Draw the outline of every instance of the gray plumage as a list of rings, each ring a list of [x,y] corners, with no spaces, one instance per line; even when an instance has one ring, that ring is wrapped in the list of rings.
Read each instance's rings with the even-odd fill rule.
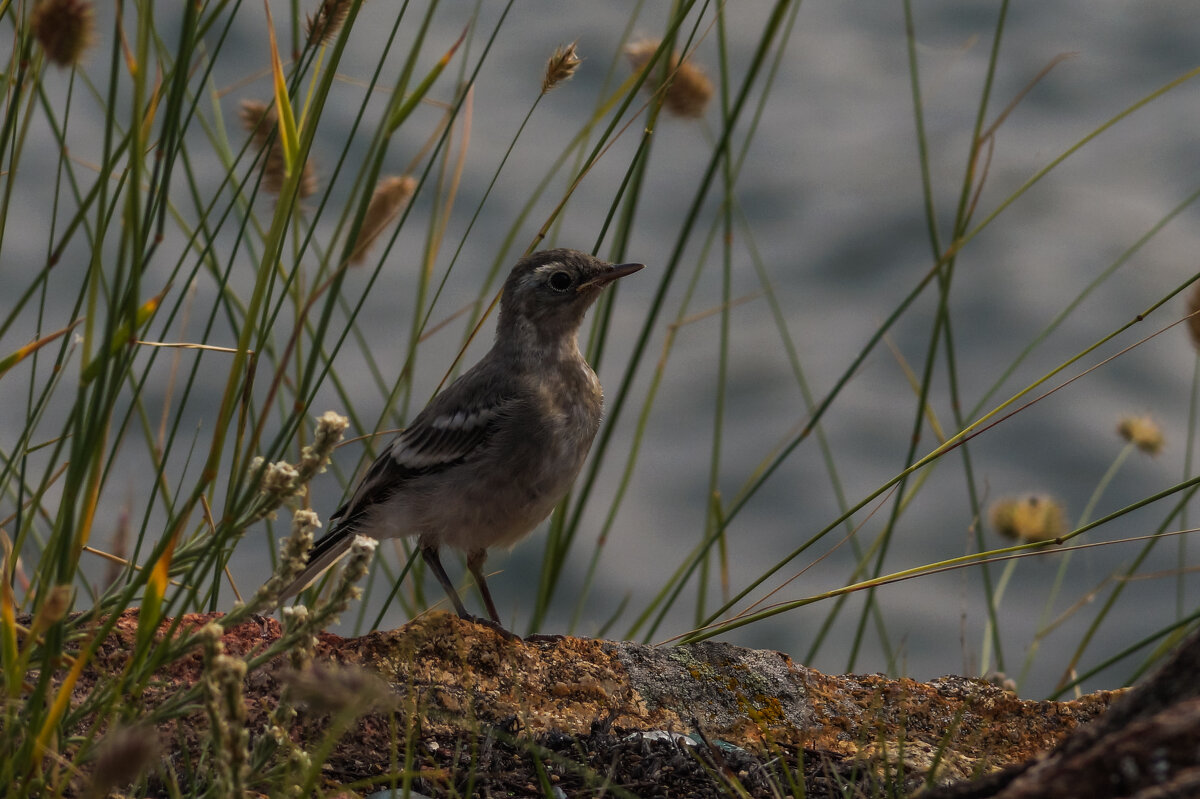
[[[415,535],[427,563],[462,617],[470,618],[441,565],[438,549],[446,545],[467,552],[468,566],[481,590],[491,620],[500,623],[482,571],[488,548],[513,545],[547,517],[578,475],[602,418],[602,393],[599,381],[577,347],[577,332],[586,312],[608,283],[644,268],[639,264],[613,265],[572,249],[538,251],[516,263],[503,288],[495,342],[489,353],[430,402],[408,427],[387,444],[347,501],[331,518],[337,523],[310,551],[305,571],[282,595],[283,600],[297,594],[345,553],[356,534],[385,538]]]

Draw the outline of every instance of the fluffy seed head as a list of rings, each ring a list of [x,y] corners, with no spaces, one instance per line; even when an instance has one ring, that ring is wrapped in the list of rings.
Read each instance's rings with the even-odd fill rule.
[[[316,475],[324,471],[334,449],[340,441],[349,424],[349,419],[332,411],[328,411],[318,418],[312,444],[302,448],[301,457],[297,468],[299,482],[306,483]]]
[[[992,527],[1000,534],[1023,543],[1054,540],[1066,532],[1065,516],[1061,505],[1050,496],[1034,494],[1019,498],[1008,498],[999,500],[992,505],[989,514]]]
[[[323,0],[316,14],[306,17],[306,33],[310,45],[322,45],[330,43],[336,38],[348,15],[351,5],[350,0]]]
[[[343,712],[356,715],[367,711],[374,707],[387,707],[395,704],[386,683],[377,675],[358,666],[329,663],[314,663],[301,670],[283,674],[282,679],[288,687],[292,697],[315,713],[330,714]]]
[[[34,7],[30,20],[30,24],[35,36],[49,59],[60,66],[68,67],[78,65],[84,53],[94,40],[94,10],[89,0],[39,0]]]
[[[279,594],[303,573],[307,560],[307,553],[313,543],[315,531],[322,526],[316,513],[307,509],[293,510],[291,534],[281,543],[279,561],[274,574],[260,587],[252,601],[253,607],[267,607],[279,602]]]
[[[244,128],[251,133],[254,142],[258,149],[268,148],[265,156],[262,160],[263,180],[263,189],[270,193],[278,195],[282,189],[286,176],[283,149],[275,133],[278,122],[277,112],[275,108],[259,101],[251,100],[243,100],[239,112]],[[316,191],[316,180],[311,161],[306,161],[304,165],[298,191],[301,198],[313,195]]]
[[[295,467],[284,461],[270,463],[262,476],[260,488],[261,493],[273,497],[287,498],[297,491],[299,473]]]
[[[317,605],[311,618],[314,629],[321,629],[324,625],[335,622],[339,614],[349,606],[350,602],[361,597],[362,589],[356,584],[365,577],[369,569],[370,562],[379,544],[378,540],[367,536],[356,535],[352,542],[341,572],[336,581],[327,601]]]
[[[351,264],[358,265],[364,261],[370,249],[383,231],[401,212],[416,189],[416,180],[410,176],[387,176],[380,180],[375,189],[361,225],[350,260]]]
[[[704,70],[689,59],[682,61],[678,52],[672,52],[670,59],[670,74],[667,78],[668,83],[663,100],[666,110],[673,115],[684,118],[701,118],[714,93],[714,87]],[[646,39],[630,44],[625,51],[635,71],[645,67],[661,44],[660,40]],[[648,81],[642,85],[653,92],[659,92],[662,87]]]
[[[1165,442],[1164,435],[1161,428],[1153,419],[1146,415],[1138,416],[1129,415],[1120,419],[1116,430],[1122,438],[1138,447],[1142,451],[1152,456],[1158,455],[1163,449]]]
[[[561,83],[571,78],[583,60],[578,56],[576,48],[577,41],[565,46],[558,46],[548,62],[542,84],[542,94],[547,93]]]
[[[93,774],[91,796],[109,796],[113,789],[127,785],[138,777],[158,755],[158,739],[156,731],[152,727],[140,726],[118,728],[106,734],[98,746]]]

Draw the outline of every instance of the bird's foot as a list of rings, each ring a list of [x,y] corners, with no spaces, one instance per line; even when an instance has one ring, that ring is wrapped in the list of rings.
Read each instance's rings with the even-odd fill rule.
[[[533,633],[528,635],[523,639],[525,643],[557,643],[564,640],[565,636],[561,634],[553,634]]]
[[[503,627],[499,621],[488,618],[466,614],[460,614],[460,617],[471,623],[487,627],[493,630],[507,640],[522,641],[521,637]]]

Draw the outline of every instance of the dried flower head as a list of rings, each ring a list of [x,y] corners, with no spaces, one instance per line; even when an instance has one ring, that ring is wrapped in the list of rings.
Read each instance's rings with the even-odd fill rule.
[[[313,443],[302,448],[298,469],[298,481],[306,484],[316,475],[324,471],[334,449],[341,440],[344,432],[349,426],[348,418],[332,411],[326,411],[317,421]]]
[[[573,42],[565,46],[559,45],[548,61],[542,85],[542,94],[547,93],[561,83],[570,79],[576,71],[583,60],[578,56],[576,48],[577,42]]]
[[[203,683],[206,690],[206,707],[209,717],[217,781],[223,796],[243,796],[246,779],[249,775],[249,733],[246,727],[247,712],[244,696],[244,681],[247,669],[245,661],[220,652],[213,654],[209,651],[206,655]]]
[[[350,550],[341,577],[341,586],[335,591],[335,595],[346,588],[351,599],[358,599],[362,590],[355,584],[366,576],[370,562],[375,553],[379,543],[377,539],[357,534],[351,544]]]
[[[316,530],[321,527],[318,515],[313,511],[306,509],[293,510],[291,534],[280,544],[280,557],[274,573],[258,590],[251,602],[254,609],[271,607],[279,602],[279,594],[301,574],[307,564],[307,554],[313,543]]]
[[[261,101],[247,99],[242,101],[239,110],[239,116],[242,121],[244,128],[252,133],[259,143],[265,142],[268,137],[274,130],[278,121],[277,113],[273,106]]]
[[[300,670],[282,673],[282,679],[290,690],[290,697],[309,708],[311,712],[324,714],[343,713],[358,715],[376,707],[384,707],[394,704],[392,695],[386,683],[376,674],[360,667],[327,662],[323,663],[312,663]]]
[[[252,134],[252,139],[259,150],[266,148],[266,156],[262,159],[263,187],[269,193],[278,195],[282,189],[286,176],[283,149],[276,133],[278,118],[276,109],[262,102],[253,100],[243,100],[239,112],[244,128]],[[311,161],[306,160],[298,188],[299,196],[303,198],[313,195],[316,191],[316,180]]]
[[[39,0],[34,7],[30,19],[31,28],[47,57],[59,66],[77,66],[94,38],[94,13],[92,5],[88,0]]]
[[[324,45],[333,41],[340,31],[347,17],[351,7],[351,0],[323,0],[315,15],[309,15],[306,20],[306,32],[310,46],[317,44]]]
[[[1117,428],[1118,434],[1124,439],[1151,456],[1157,456],[1163,449],[1165,441],[1161,427],[1149,416],[1127,416],[1120,419]]]
[[[307,606],[299,604],[285,606],[280,609],[282,618],[282,622],[286,631],[293,628],[297,629],[307,623],[309,616],[309,611]]]
[[[215,621],[210,621],[200,628],[195,633],[197,638],[203,645],[206,651],[214,654],[219,653],[224,651],[223,639],[225,632],[223,627]]]
[[[386,227],[398,216],[412,196],[416,186],[416,180],[410,176],[390,176],[380,180],[374,191],[361,225],[349,263],[357,265],[365,260],[369,250]]]
[[[273,499],[277,498],[281,500],[295,494],[300,485],[298,469],[287,462],[280,461],[269,464],[263,474],[260,489],[261,493]]]
[[[673,115],[685,118],[697,118],[702,117],[714,93],[714,87],[704,70],[689,59],[682,61],[678,52],[673,52],[670,58],[669,73],[663,102],[667,111]],[[635,71],[645,68],[661,44],[660,40],[645,39],[630,44],[625,51]],[[663,88],[648,81],[642,85],[656,93]]]
[[[305,668],[314,655],[319,641],[312,633],[311,624],[313,618],[306,605],[290,605],[281,608],[282,621],[285,635],[290,637],[295,635],[297,639],[288,652],[289,659],[294,669]]]
[[[361,597],[362,589],[356,584],[368,574],[370,562],[378,546],[378,540],[367,536],[356,535],[352,542],[341,572],[337,578],[327,600],[315,606],[311,618],[315,628],[320,629],[332,622],[349,606],[350,602]]]
[[[314,511],[307,509],[298,509],[293,512],[292,527],[292,533],[285,541],[281,547],[281,569],[287,569],[295,573],[286,575],[286,582],[289,582],[305,569],[307,552],[311,548],[315,533],[321,526],[318,515]]]
[[[139,725],[119,728],[107,733],[99,743],[92,777],[91,796],[108,797],[117,787],[124,787],[139,777],[158,755],[158,733],[153,727]]]
[[[1054,540],[1066,532],[1065,516],[1061,505],[1054,499],[1046,495],[1029,495],[1022,498],[1008,498],[999,500],[992,505],[989,514],[992,527],[1000,534],[1024,543]]]

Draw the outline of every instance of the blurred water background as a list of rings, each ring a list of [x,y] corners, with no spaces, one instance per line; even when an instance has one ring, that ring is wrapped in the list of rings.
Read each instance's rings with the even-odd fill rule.
[[[761,252],[814,394],[822,398],[886,317],[934,263],[924,215],[902,4],[804,2],[736,190],[747,227],[735,234],[732,321],[729,404],[723,431],[722,496],[733,496],[761,462],[808,417],[746,248]],[[969,410],[1054,318],[1200,183],[1200,83],[1191,80],[1121,121],[1065,161],[966,246],[957,263],[951,309],[962,407]],[[514,4],[475,88],[469,153],[439,266],[463,249],[432,318],[447,317],[471,300],[522,204],[595,103],[611,61],[627,34],[660,35],[665,5],[624,3]],[[1015,3],[1009,10],[987,125],[1056,57],[1071,54],[1031,88],[999,126],[977,217],[981,219],[1041,168],[1123,109],[1196,66],[1200,55],[1200,6],[1182,2],[1092,3]],[[1163,426],[1168,444],[1160,457],[1132,456],[1094,511],[1097,517],[1184,480],[1196,352],[1181,325],[1113,361],[979,437],[969,446],[976,479],[987,500],[1037,490],[1060,498],[1073,525],[1123,443],[1114,430],[1122,414],[1149,413]],[[630,610],[608,633],[618,637],[703,534],[713,425],[718,319],[714,314],[679,328],[631,488],[605,548],[577,633],[591,634],[628,598]],[[999,4],[940,1],[914,4],[915,26],[935,202],[946,235],[958,197]],[[852,668],[859,671],[891,670],[921,679],[979,669],[986,618],[977,568],[886,586],[878,595],[895,661],[889,664],[872,624]],[[660,120],[628,259],[645,262],[648,270],[620,286],[613,333],[597,372],[612,391],[712,147],[714,106],[705,121]],[[1197,272],[1197,208],[1187,208],[1090,294],[994,393],[985,411],[1143,311]],[[823,419],[846,498],[854,503],[902,469],[916,410],[915,394],[895,354],[879,346]],[[1045,609],[1059,557],[1028,558],[1017,567],[999,610],[1006,656],[1018,665],[1040,624],[1083,601],[1045,640],[1022,694],[1049,693],[1092,614],[1090,592],[1135,556],[1138,545],[1118,545],[1075,554],[1055,606]],[[728,529],[731,586],[738,590],[839,515],[838,503],[820,452],[812,439],[799,446]],[[1195,608],[1200,580],[1176,570],[1195,567],[1197,545],[1183,536],[1158,545],[1089,650],[1091,663]],[[884,571],[895,571],[973,550],[972,519],[960,457],[940,461],[901,520]],[[384,369],[399,370],[408,344],[407,299],[414,287],[430,204],[421,194],[359,318]],[[399,4],[374,0],[363,7],[339,85],[313,148],[319,174],[349,135],[356,105]],[[552,243],[590,250],[641,133],[637,122],[582,183]],[[637,405],[617,420],[616,438],[545,631],[564,631],[633,434]],[[243,98],[270,98],[262,11],[246,8],[233,32],[240,62],[224,57],[212,79],[227,117]],[[523,629],[540,563],[542,530],[509,553],[493,552],[491,585],[504,619]],[[556,45],[576,40],[585,61],[575,78],[541,103],[469,234],[466,225],[539,87],[545,60]],[[832,604],[824,601],[739,630],[725,639],[804,657]],[[893,329],[889,342],[918,373],[923,367],[937,296],[930,290]],[[781,590],[775,600],[802,597],[845,584],[855,563],[850,546],[841,546]],[[460,345],[462,329],[453,326],[424,344],[413,377],[417,404],[432,393]],[[488,30],[503,11],[502,4],[442,4],[430,34],[432,54],[450,46],[474,13]],[[769,4],[741,3],[729,17],[731,73],[740,76],[760,33]],[[831,672],[846,669],[864,594],[853,596],[811,665]],[[1069,377],[1187,313],[1183,295],[1064,374]],[[267,538],[252,531],[230,567],[245,591],[268,576]],[[1102,527],[1093,541],[1152,533],[1166,513],[1162,502]],[[439,111],[401,130],[388,168],[398,171],[420,150]],[[44,237],[31,236],[26,251],[10,231],[4,266],[9,275],[43,257]],[[670,294],[639,379],[643,392],[682,297]],[[701,275],[691,312],[715,308],[722,294],[718,258]],[[932,410],[949,433],[953,428],[943,359],[935,372]],[[655,634],[658,641],[693,627],[695,608],[686,596]],[[326,517],[343,495],[333,471],[315,482],[314,506]],[[883,526],[891,505],[854,517],[865,548]],[[781,571],[768,587],[812,564],[841,538],[840,531]],[[350,386],[366,368],[352,340],[337,356]],[[716,74],[717,39],[708,28],[693,58]],[[1118,685],[1136,664],[1127,661],[1096,677],[1085,689]],[[45,197],[32,197],[16,226],[44,226]],[[7,407],[24,407],[23,388],[3,381],[0,397]],[[529,241],[558,194],[538,205],[519,244]],[[362,448],[352,443],[338,453],[339,470],[352,473]],[[121,507],[103,506],[97,530],[116,526]],[[314,402],[313,412],[340,408],[332,387]],[[362,418],[377,418],[383,397],[362,397]],[[704,236],[697,235],[683,264],[689,271],[699,258]],[[126,492],[147,490],[132,459]],[[62,279],[84,262],[77,251],[58,268]],[[164,272],[182,243],[167,241],[161,253]],[[719,209],[715,192],[701,216],[706,227]],[[938,444],[926,424],[921,455]],[[22,422],[13,413],[3,424],[9,438]],[[203,429],[202,403],[193,401],[194,427]],[[406,55],[402,41],[390,57],[395,70]],[[90,64],[100,86],[109,64]],[[383,626],[406,621],[394,607]],[[467,354],[473,361],[488,344],[482,339]],[[214,288],[199,284],[200,308]]]

